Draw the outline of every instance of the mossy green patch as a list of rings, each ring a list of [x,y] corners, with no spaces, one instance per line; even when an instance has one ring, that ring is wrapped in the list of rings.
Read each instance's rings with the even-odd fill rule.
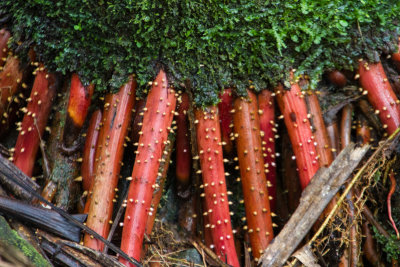
[[[311,85],[315,86],[324,70],[334,68],[353,69],[359,57],[364,57],[377,62],[382,51],[389,53],[395,51],[399,27],[400,2],[396,0],[363,0],[357,1],[335,0],[316,0],[226,1],[199,1],[181,0],[155,1],[111,0],[107,1],[87,0],[3,0],[0,4],[0,11],[12,15],[12,29],[15,42],[22,41],[26,47],[33,42],[39,58],[50,70],[63,72],[78,72],[85,83],[94,82],[99,90],[116,89],[125,81],[129,73],[136,73],[142,91],[160,66],[166,69],[177,86],[188,79],[193,83],[196,104],[206,105],[218,102],[218,92],[225,86],[234,86],[242,95],[249,86],[257,90],[289,80],[288,69],[297,68],[297,74],[306,73],[311,77]]]
[[[11,229],[4,217],[0,215],[0,240],[4,243],[13,246],[19,250],[36,266],[41,267],[50,266],[50,264],[44,259],[42,255],[38,253],[36,249],[27,241],[20,237],[16,231]]]

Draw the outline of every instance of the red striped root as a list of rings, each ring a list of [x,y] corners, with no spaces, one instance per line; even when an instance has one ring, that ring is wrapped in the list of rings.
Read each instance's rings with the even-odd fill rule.
[[[265,172],[264,162],[263,158],[260,131],[260,122],[257,104],[257,98],[254,93],[248,90],[248,98],[240,97],[234,100],[234,109],[235,111],[233,115],[235,135],[237,135],[236,141],[237,153],[239,160],[239,164],[243,191],[247,225],[246,229],[249,235],[253,255],[256,261],[257,261],[270,242],[273,238],[273,231],[267,182]]]
[[[397,98],[388,80],[381,63],[371,63],[361,60],[359,64],[359,69],[360,83],[367,95],[369,101],[379,115],[383,127],[387,132],[389,134],[393,133],[400,125],[400,108],[399,106],[400,102]]]
[[[181,102],[178,106],[177,110],[178,114],[176,117],[177,126],[176,143],[176,177],[178,181],[181,185],[188,185],[192,166],[192,158],[190,144],[190,139],[188,125],[188,120],[187,113],[189,106],[189,96],[184,92],[181,96]]]
[[[10,37],[10,32],[3,28],[3,29],[0,30],[0,67],[4,66],[5,63],[7,59],[8,49],[8,44],[7,44]]]
[[[27,107],[22,109],[25,114],[22,123],[18,128],[19,132],[18,138],[15,147],[15,151],[13,157],[13,161],[16,166],[28,176],[32,176],[33,169],[35,164],[37,151],[38,151],[42,136],[44,132],[50,112],[52,104],[57,88],[57,82],[55,76],[52,74],[48,74],[44,67],[40,67],[36,72],[36,76],[28,103]]]
[[[219,115],[216,107],[210,107],[204,110],[199,109],[195,110],[197,143],[199,155],[203,183],[201,187],[204,191],[205,206],[203,215],[208,222],[205,226],[207,230],[211,230],[212,244],[206,244],[213,248],[215,252],[220,259],[233,266],[239,266],[238,258],[236,253],[230,217],[228,195],[225,176],[222,149],[222,143],[220,126],[219,121]]]
[[[333,161],[333,157],[327,130],[322,114],[322,112],[317,95],[314,91],[310,91],[307,93],[306,100],[307,106],[312,119],[313,131],[317,145],[316,148],[319,158],[320,166],[328,167]]]
[[[66,123],[63,135],[63,144],[66,149],[71,148],[76,140],[81,130],[86,118],[91,101],[91,99],[94,89],[94,85],[90,85],[86,87],[83,86],[78,75],[74,73],[71,78],[71,82],[69,100],[67,111]]]
[[[19,67],[19,62],[18,58],[13,56],[9,56],[6,64],[3,69],[0,73],[0,118],[4,119],[4,117],[8,116],[8,110],[17,93],[21,87],[27,88],[26,84],[22,82],[23,74]]]
[[[233,119],[232,116],[231,111],[233,107],[233,102],[232,89],[228,88],[223,90],[223,92],[220,97],[221,101],[218,105],[219,115],[221,127],[221,136],[223,144],[224,144],[223,149],[226,154],[231,154],[233,151],[233,144],[231,140],[232,126]]]
[[[164,149],[167,143],[168,135],[171,130],[171,126],[176,104],[176,93],[168,84],[167,78],[164,71],[161,69],[151,87],[144,110],[143,123],[142,129],[139,133],[140,136],[136,153],[135,162],[132,173],[132,180],[129,189],[125,214],[121,245],[122,250],[135,259],[140,260],[141,253],[146,224],[151,211],[151,203],[154,191],[157,186],[157,177],[161,175],[158,172]],[[121,262],[130,266],[132,265],[125,260],[121,258]]]
[[[87,226],[94,230],[103,237],[107,238],[109,232],[115,194],[119,176],[124,147],[124,143],[132,112],[131,111],[133,107],[136,83],[131,76],[129,81],[120,88],[119,92],[107,95],[105,102],[102,121],[103,125],[100,130],[96,153],[96,167],[92,190],[89,194],[85,209],[88,210]],[[97,250],[103,250],[104,244],[87,233],[84,238],[84,245]]]
[[[283,86],[279,85],[276,89],[276,96],[277,102],[284,119],[291,143],[299,172],[300,183],[303,189],[307,186],[310,181],[319,168],[319,166],[316,149],[316,141],[311,131],[309,117],[303,93],[300,90],[300,88],[297,83],[293,83],[290,90],[284,90]]]
[[[262,90],[258,96],[258,110],[260,122],[260,127],[262,142],[264,162],[266,170],[265,172],[269,187],[268,188],[268,193],[272,198],[270,201],[271,210],[275,212],[276,200],[276,182],[276,161],[275,144],[275,140],[277,137],[277,130],[276,126],[275,117],[274,93],[267,90]]]
[[[100,126],[102,118],[102,114],[100,110],[93,111],[93,113],[90,120],[88,130],[87,129],[85,144],[83,152],[81,171],[82,181],[83,190],[86,191],[91,190],[94,178],[95,170],[95,163],[96,149],[100,130]]]

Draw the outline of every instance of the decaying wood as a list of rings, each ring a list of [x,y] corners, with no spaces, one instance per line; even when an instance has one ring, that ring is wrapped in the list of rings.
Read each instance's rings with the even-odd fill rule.
[[[33,183],[33,181],[17,168],[14,164],[10,163],[7,159],[0,155],[0,183],[3,183],[12,185],[12,188],[16,188],[24,193],[26,199],[31,200],[36,198],[47,205],[53,210],[69,221],[74,225],[79,227],[79,228],[92,235],[106,244],[112,250],[132,263],[137,266],[142,266],[139,262],[129,256],[116,246],[108,241],[97,233],[83,224],[75,218],[63,210],[57,207],[45,199],[35,190],[29,185],[29,182],[24,181],[29,181]]]
[[[29,241],[24,239],[17,231],[11,228],[8,221],[2,216],[0,216],[0,266],[4,266],[2,260],[15,263],[10,266],[27,266],[25,265],[20,265],[22,258],[27,257],[27,262],[32,264],[31,266],[39,266],[48,267],[52,266],[40,252]],[[7,248],[7,250],[3,252],[3,248]],[[17,255],[22,252],[21,257]]]
[[[40,207],[38,207],[16,200],[6,197],[0,197],[0,212],[12,217],[19,219],[23,222],[32,224],[40,228],[76,242],[80,242],[81,229],[75,225],[71,224],[68,220],[63,217],[56,212],[52,210]],[[73,217],[82,222],[85,220],[87,215],[79,215]]]
[[[336,211],[355,184],[362,176],[369,167],[376,165],[379,160],[383,157],[388,157],[393,152],[399,141],[400,128],[399,128],[390,135],[387,139],[380,143],[380,145],[351,179],[341,195],[337,203],[313,237],[309,240],[308,244],[312,244],[319,236],[333,217]],[[285,252],[288,250],[294,249],[304,236],[299,239],[294,246],[286,246],[286,244],[292,245],[293,243],[288,242],[281,246],[283,242],[282,240],[286,241],[287,236],[291,237],[292,232],[297,234],[293,236],[299,237],[296,230],[301,230],[301,224],[297,228],[291,219],[299,221],[295,213],[282,231],[283,236],[279,235],[276,239],[275,242],[267,248],[261,260],[262,266],[280,266],[284,264],[286,260],[291,254]],[[343,154],[348,154],[347,149],[354,147],[354,143],[344,149],[337,159],[336,159],[328,170],[333,170],[338,167],[339,158],[343,158]],[[364,152],[360,154],[365,154],[368,150],[370,146],[364,146],[355,153],[353,159],[358,155],[360,151]],[[307,202],[305,198],[313,198],[312,194],[307,193],[304,190],[304,199],[303,204]],[[303,205],[300,205],[297,213],[303,214],[301,209]],[[331,179],[336,180],[337,176],[332,176]],[[338,172],[343,174],[344,168]],[[316,174],[316,178],[318,179],[319,175]],[[316,197],[317,199],[320,194],[317,194]],[[316,205],[318,203],[311,203]],[[295,260],[292,264],[293,264],[297,261]],[[311,187],[314,188],[315,184]],[[304,215],[300,215],[301,218]],[[321,171],[322,173],[326,171]]]
[[[55,184],[56,188],[53,202],[59,207],[67,211],[72,209],[78,200],[80,195],[80,184],[74,181],[74,178],[78,177],[80,168],[78,160],[80,156],[80,153],[74,153],[70,155],[63,150],[60,144],[63,137],[67,114],[67,108],[69,97],[69,83],[65,82],[60,93],[62,94],[56,105],[56,112],[52,121],[51,130],[51,134],[47,143],[47,156],[51,170],[50,175],[46,178],[46,182],[48,185]]]
[[[17,249],[0,241],[0,266],[5,267],[33,267],[34,265]]]
[[[44,257],[51,266],[53,266],[45,253],[40,246],[38,239],[34,232],[34,229],[31,228],[25,225],[19,221],[17,220],[9,220],[9,222],[8,222],[11,227],[17,231],[18,235],[22,237],[22,239],[26,240],[29,244],[33,246],[34,249]],[[4,197],[8,196],[6,191],[0,186],[0,196]],[[2,266],[1,263],[0,261],[0,266]]]
[[[41,245],[53,258],[62,263],[68,266],[101,266],[120,267],[125,266],[119,262],[111,256],[105,254],[80,245],[74,242],[72,242],[55,237],[49,234],[39,230],[37,234],[41,237]]]
[[[300,204],[291,218],[279,234],[264,252],[260,262],[264,266],[279,266],[283,265],[310,229],[324,209],[362,159],[370,146],[365,146],[361,148],[355,148],[355,144],[351,144],[343,150],[329,168],[321,168],[314,176],[310,183],[303,192]]]
[[[317,263],[317,259],[313,253],[309,244],[306,244],[293,255],[295,257],[302,263],[307,267],[319,267],[321,266]]]
[[[27,191],[19,186],[12,181],[18,181],[21,183],[25,184],[31,188],[36,191],[41,187],[32,180],[32,179],[27,176],[12,163],[7,159],[0,155],[0,183],[10,192],[16,197],[22,199],[30,201],[34,200],[33,199],[32,194]]]

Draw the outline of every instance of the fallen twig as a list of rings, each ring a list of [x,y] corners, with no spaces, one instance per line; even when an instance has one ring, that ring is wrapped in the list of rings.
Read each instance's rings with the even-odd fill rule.
[[[213,250],[209,248],[203,243],[199,240],[191,240],[191,243],[201,255],[207,255],[208,260],[207,261],[210,259],[214,262],[216,263],[216,265],[224,267],[229,267],[229,265],[224,262],[220,259],[218,257],[213,251]]]
[[[351,144],[343,150],[329,168],[323,168],[316,173],[310,183],[303,192],[300,204],[291,218],[277,237],[273,241],[265,251],[261,258],[260,263],[264,266],[279,266],[283,265],[310,229],[324,209],[348,177],[358,165],[368,150],[370,146],[365,146],[361,148],[355,148],[355,144]],[[325,227],[326,221],[321,227]],[[317,232],[318,236],[322,228]],[[332,211],[335,211],[336,205]]]
[[[1,167],[0,170],[0,183],[7,189],[16,197],[22,199],[30,201],[33,199],[32,194],[22,188],[15,183],[16,180],[30,187],[31,189],[36,191],[40,188],[38,184],[35,183],[32,179],[27,176],[12,163],[8,160],[2,156],[0,156]]]
[[[56,212],[52,210],[40,207],[38,207],[16,200],[6,197],[0,197],[0,212],[5,214],[11,217],[20,219],[22,222],[34,224],[35,226],[76,242],[79,242],[80,240],[81,229],[78,227],[70,223],[68,220],[61,216]],[[75,219],[82,222],[85,221],[87,216],[85,214],[81,215],[73,215]]]
[[[72,242],[55,237],[49,234],[42,231],[38,231],[37,233],[41,238],[41,246],[54,258],[58,261],[63,263],[68,266],[101,266],[120,267],[125,266],[118,262],[116,258],[103,253],[78,244],[79,243]]]
[[[309,244],[306,244],[300,249],[296,251],[293,255],[295,257],[306,266],[309,267],[319,267],[321,266],[317,263],[317,259],[313,253]]]

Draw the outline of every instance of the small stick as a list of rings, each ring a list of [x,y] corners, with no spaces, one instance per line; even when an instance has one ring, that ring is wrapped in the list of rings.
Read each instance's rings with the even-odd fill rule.
[[[227,264],[220,259],[219,258],[214,252],[203,243],[199,240],[192,240],[191,243],[201,255],[204,251],[213,261],[215,261],[218,266],[227,267],[231,266]]]

